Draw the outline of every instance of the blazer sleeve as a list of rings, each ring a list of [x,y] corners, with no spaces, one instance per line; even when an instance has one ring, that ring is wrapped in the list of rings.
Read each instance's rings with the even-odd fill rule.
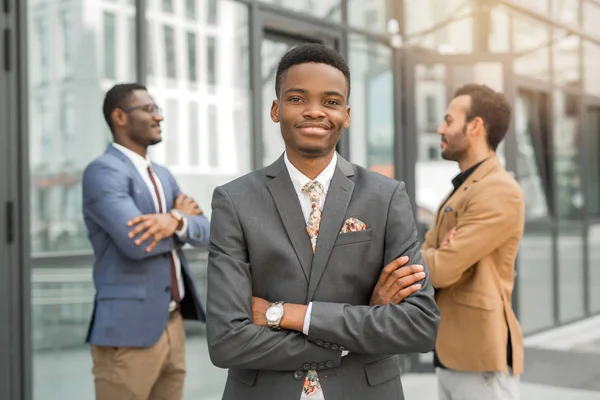
[[[339,366],[341,361],[341,351],[326,349],[308,341],[302,333],[287,331],[275,331],[253,324],[251,307],[252,297],[252,283],[251,268],[244,234],[232,201],[225,189],[218,186],[213,193],[211,232],[208,261],[207,322],[207,338],[210,358],[214,365],[223,368],[233,368],[290,371],[302,369],[305,363],[324,363],[330,368]]]
[[[187,233],[183,241],[176,237],[176,241],[183,245],[184,243],[188,243],[193,246],[198,247],[208,246],[209,236],[210,224],[207,218],[203,215],[198,215],[194,216],[185,214],[185,218],[187,222]],[[180,195],[181,191],[173,175],[169,172],[171,183],[173,190],[173,204],[177,198]]]
[[[389,205],[385,238],[384,260],[386,265],[397,257],[409,256],[409,264],[421,264],[425,266],[426,277],[421,282],[422,288],[398,304],[391,304],[380,306],[356,305],[322,302],[313,302],[308,340],[319,343],[323,342],[334,343],[352,352],[371,354],[399,354],[431,351],[435,344],[439,322],[439,310],[434,300],[434,292],[429,279],[429,273],[420,255],[418,235],[410,202],[405,190],[404,183],[400,183],[393,194]]]
[[[524,200],[520,189],[498,183],[485,186],[485,190],[480,190],[471,200],[467,206],[463,215],[459,217],[455,234],[448,244],[440,248],[430,248],[422,252],[423,256],[430,270],[432,284],[436,288],[445,288],[457,282],[465,272],[485,256],[491,253],[508,239],[524,227]]]
[[[127,225],[128,221],[135,217],[143,214],[136,205],[129,191],[129,178],[120,170],[105,162],[95,161],[86,168],[83,174],[82,183],[84,217],[89,218],[102,228],[111,238],[115,245],[130,259],[139,260],[165,253],[174,249],[175,245],[172,237],[161,240],[149,254],[145,249],[150,244],[151,238],[139,245],[135,244],[134,239],[127,237],[132,228]]]

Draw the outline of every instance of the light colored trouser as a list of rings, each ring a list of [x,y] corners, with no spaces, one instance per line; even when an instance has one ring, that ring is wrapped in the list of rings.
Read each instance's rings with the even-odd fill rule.
[[[513,376],[510,367],[508,376],[501,372],[463,372],[446,369],[437,368],[439,400],[519,400],[520,396],[519,383],[519,376]]]
[[[185,334],[182,317],[177,310],[171,314],[164,332],[157,342],[150,348],[126,348],[91,346],[91,350],[93,361],[93,372],[95,383],[96,400],[181,400],[183,396],[183,388],[186,371],[185,366]]]

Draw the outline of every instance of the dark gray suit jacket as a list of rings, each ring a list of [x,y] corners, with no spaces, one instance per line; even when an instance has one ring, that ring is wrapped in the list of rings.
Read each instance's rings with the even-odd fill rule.
[[[383,266],[401,255],[409,256],[411,263],[423,263],[411,206],[403,184],[350,163],[340,157],[326,197],[316,251],[313,257],[305,222],[297,196],[282,157],[269,167],[256,171],[216,189],[213,195],[208,267],[207,332],[211,361],[217,366],[230,369],[223,397],[227,400],[299,400],[306,369],[317,369],[326,400],[403,399],[398,354],[431,351],[434,347],[439,321],[439,313],[428,274],[421,289],[398,305],[368,306],[370,298]],[[309,335],[287,331],[275,331],[252,324],[251,296],[299,304],[313,303]],[[339,234],[345,220],[352,216],[367,224],[365,231]],[[345,349],[351,353],[342,359],[341,352]]]

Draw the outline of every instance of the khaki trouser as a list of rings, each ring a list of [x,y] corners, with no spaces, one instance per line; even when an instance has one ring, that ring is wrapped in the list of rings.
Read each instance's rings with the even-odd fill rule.
[[[178,311],[174,311],[171,315],[164,332],[157,342],[150,348],[136,348],[91,346],[91,352],[93,360],[92,372],[94,376],[96,400],[181,400],[183,396],[183,388],[186,371],[185,366],[185,335],[182,318]]]
[[[520,395],[519,384],[520,381],[519,376],[514,376],[509,368],[510,375],[506,375],[502,372],[463,372],[446,369],[437,368],[439,400],[519,400]]]

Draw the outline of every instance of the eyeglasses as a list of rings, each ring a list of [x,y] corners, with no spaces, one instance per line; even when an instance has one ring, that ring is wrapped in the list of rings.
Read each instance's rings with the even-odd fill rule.
[[[124,112],[128,113],[135,110],[140,109],[150,114],[155,115],[162,116],[162,112],[161,108],[154,104],[144,104],[146,105],[141,105],[119,108]]]

